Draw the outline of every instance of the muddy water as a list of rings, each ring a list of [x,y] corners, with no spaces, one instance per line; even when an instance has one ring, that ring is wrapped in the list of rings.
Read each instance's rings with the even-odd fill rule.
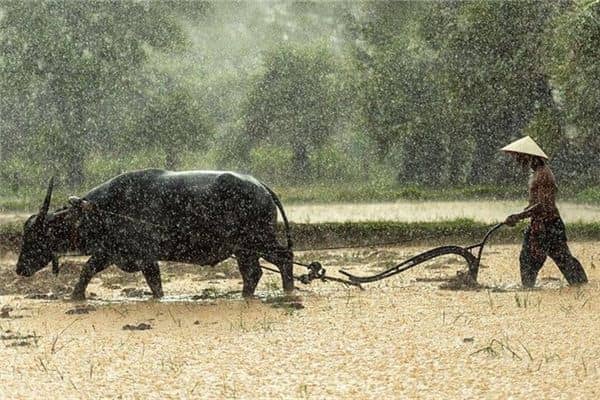
[[[73,258],[57,278],[44,271],[30,279],[16,278],[12,273],[14,259],[4,258],[0,266],[0,306],[8,311],[0,320],[0,399],[9,398],[259,398],[455,398],[474,397],[597,398],[600,373],[600,275],[598,271],[600,242],[572,243],[572,249],[585,266],[592,282],[581,288],[567,288],[555,265],[549,261],[541,272],[536,290],[524,291],[518,286],[517,245],[490,246],[485,252],[479,281],[489,290],[454,291],[439,289],[440,283],[464,267],[460,260],[450,257],[435,260],[387,280],[365,286],[364,292],[332,283],[315,282],[300,289],[292,302],[281,301],[279,277],[266,272],[259,286],[260,299],[249,301],[241,300],[239,276],[231,262],[213,270],[182,265],[162,265],[167,300],[149,300],[142,276],[109,269],[93,280],[88,291],[96,294],[84,311],[77,311],[83,304],[60,300],[36,300],[23,298],[46,288],[56,290],[61,298],[74,283],[82,260]],[[425,249],[421,247],[302,253],[297,256],[303,260],[320,259],[332,274],[341,267],[359,274],[370,274]]]
[[[357,221],[403,221],[408,222],[449,220],[459,218],[468,218],[478,221],[490,223],[501,221],[509,214],[522,210],[527,204],[523,201],[454,201],[440,202],[436,201],[414,202],[399,201],[401,202],[356,203],[294,204],[286,205],[285,209],[289,220],[300,223],[338,222]],[[565,202],[558,205],[564,220],[568,222],[582,221],[587,222],[600,221],[600,206],[595,206]],[[30,215],[27,213],[0,213],[0,224],[23,221]]]

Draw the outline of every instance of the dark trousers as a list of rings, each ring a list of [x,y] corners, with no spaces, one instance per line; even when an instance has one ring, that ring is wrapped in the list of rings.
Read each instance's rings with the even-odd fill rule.
[[[561,218],[557,218],[549,221],[532,221],[530,225],[525,229],[524,236],[523,245],[520,256],[520,268],[522,284],[526,287],[533,287],[540,269],[548,256],[554,261],[569,284],[579,284],[587,282],[587,276],[581,264],[571,253],[568,247],[566,233],[564,224]]]

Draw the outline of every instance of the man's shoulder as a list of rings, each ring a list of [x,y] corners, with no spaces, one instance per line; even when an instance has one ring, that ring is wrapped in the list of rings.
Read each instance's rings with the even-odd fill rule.
[[[552,171],[548,165],[544,165],[536,171],[535,178],[535,180],[539,182],[537,183],[547,184],[551,184],[556,185],[556,183],[554,175]]]

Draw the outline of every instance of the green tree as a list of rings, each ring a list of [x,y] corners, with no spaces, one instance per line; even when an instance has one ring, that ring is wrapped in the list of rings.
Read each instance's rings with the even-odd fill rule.
[[[455,128],[456,113],[454,105],[449,101],[439,54],[423,39],[419,24],[430,12],[431,4],[423,2],[366,2],[358,17],[349,23],[351,37],[356,44],[354,53],[358,68],[362,73],[361,86],[363,115],[367,132],[374,142],[379,161],[394,164],[398,171],[399,181],[433,185],[464,180],[465,173],[463,166],[468,161],[469,143]]]
[[[102,129],[111,118],[111,112],[118,111],[122,99],[126,94],[139,89],[136,85],[135,74],[148,58],[148,49],[175,49],[185,45],[185,36],[175,17],[160,2],[116,1],[70,1],[50,0],[37,2],[4,1],[0,4],[3,14],[0,23],[0,82],[3,96],[12,98],[14,102],[2,101],[3,113],[18,106],[20,98],[27,97],[27,108],[39,107],[45,119],[54,119],[53,126],[58,140],[44,142],[51,153],[60,154],[70,184],[76,186],[83,182],[83,162],[95,136],[105,137],[107,132]],[[24,140],[29,143],[35,136],[45,134],[38,126],[30,126]]]
[[[557,116],[558,111],[554,102],[550,80],[544,66],[544,43],[550,21],[562,9],[559,2],[519,1],[491,2],[484,1],[437,3],[426,17],[421,25],[423,35],[432,47],[438,51],[441,63],[444,67],[444,84],[448,87],[449,101],[457,105],[456,110],[461,113],[455,119],[461,123],[463,134],[471,138],[475,148],[469,180],[474,183],[492,182],[511,177],[504,166],[506,161],[497,151],[501,146],[521,135],[536,115],[548,122]],[[562,129],[552,131],[562,136]],[[554,138],[545,138],[549,141],[559,140]],[[548,113],[554,114],[551,119],[547,117]]]
[[[554,25],[554,34],[549,38],[552,60],[549,66],[553,79],[560,90],[560,103],[569,126],[573,128],[569,140],[569,148],[564,156],[566,165],[564,169],[577,174],[576,178],[599,184],[600,168],[600,125],[597,120],[600,113],[600,83],[598,79],[600,73],[600,2],[595,1],[570,2],[566,12],[557,19]]]
[[[265,54],[265,70],[257,79],[249,94],[244,113],[244,130],[251,145],[266,143],[292,149],[294,166],[296,177],[301,179],[310,175],[309,154],[324,144],[331,135],[338,123],[339,105],[334,85],[335,63],[331,54],[323,47],[283,46]]]
[[[415,59],[411,47],[415,44],[414,35],[414,17],[421,8],[421,4],[416,2],[365,2],[359,14],[348,22],[348,27],[351,41],[355,43],[354,54],[358,68],[362,75],[360,90],[362,94],[361,98],[363,115],[367,131],[374,142],[379,161],[383,162],[387,155],[401,139],[405,126],[410,120],[411,95],[412,93],[410,72],[414,72]]]
[[[133,142],[128,148],[142,147],[164,152],[165,156],[165,168],[173,170],[178,168],[181,160],[180,155],[186,151],[202,149],[206,147],[209,140],[214,134],[214,128],[206,112],[198,101],[186,87],[172,83],[168,79],[156,93],[149,99],[141,118],[137,121],[134,130],[135,134],[130,138]]]

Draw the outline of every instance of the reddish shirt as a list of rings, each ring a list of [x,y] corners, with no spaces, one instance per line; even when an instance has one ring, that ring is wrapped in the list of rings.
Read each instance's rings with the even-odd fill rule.
[[[551,220],[560,217],[560,215],[555,203],[557,188],[556,182],[553,174],[548,165],[544,164],[532,172],[529,181],[529,207],[539,203],[542,206],[536,211],[532,217],[532,222],[538,221],[543,222]]]

